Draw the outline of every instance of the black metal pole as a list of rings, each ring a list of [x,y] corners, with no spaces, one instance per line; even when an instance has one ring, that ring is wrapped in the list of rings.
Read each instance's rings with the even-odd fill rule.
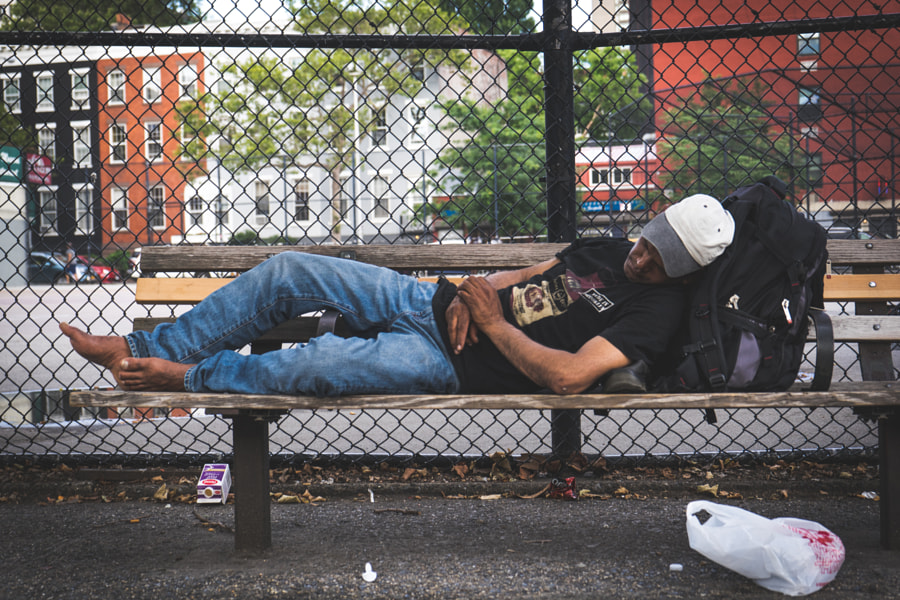
[[[576,223],[575,170],[575,144],[573,54],[571,42],[573,34],[570,0],[544,0],[543,7],[544,32],[548,34],[548,46],[544,53],[545,82],[546,168],[547,228],[548,242],[573,242],[577,235]],[[552,410],[551,418],[552,452],[556,456],[565,458],[581,450],[580,410]]]

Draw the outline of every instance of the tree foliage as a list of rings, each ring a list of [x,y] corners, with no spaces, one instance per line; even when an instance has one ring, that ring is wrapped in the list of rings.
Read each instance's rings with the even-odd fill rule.
[[[500,55],[507,62],[508,96],[496,105],[485,106],[470,99],[449,101],[444,108],[453,119],[453,127],[459,127],[468,134],[467,140],[443,152],[440,158],[441,166],[451,175],[444,180],[452,183],[436,193],[450,198],[439,209],[442,216],[451,224],[471,232],[478,229],[494,237],[533,237],[542,235],[546,228],[545,185],[545,122],[541,66],[538,54],[515,51],[501,51]],[[641,77],[634,67],[634,59],[625,48],[605,48],[579,53],[576,57],[575,85],[579,90],[575,104],[575,127],[584,139],[608,130],[608,115],[627,104],[640,107],[647,103],[640,94]]]
[[[40,30],[47,31],[100,31],[109,29],[117,14],[121,14],[130,19],[133,24],[164,26],[191,23],[200,19],[199,0],[93,0],[14,0],[8,12],[0,22],[0,28],[5,30],[20,31]]]
[[[634,53],[623,47],[607,47],[577,53],[575,63],[575,99],[576,135],[583,139],[603,141],[615,141],[627,143],[636,138],[641,130],[649,121],[653,108],[651,99],[642,91],[642,85],[646,82],[637,67]]]
[[[530,14],[533,4],[531,0],[441,0],[440,6],[449,14],[458,16],[468,23],[468,32],[483,35],[499,35],[524,33],[532,31],[536,25]]]
[[[768,102],[763,100],[764,84],[755,79],[731,79],[724,83],[710,78],[699,86],[696,93],[666,108],[661,125],[661,137],[657,145],[659,159],[665,170],[660,181],[675,200],[694,193],[706,193],[721,199],[737,188],[774,173],[785,181],[790,180],[790,156],[792,144],[789,131],[772,117]]]

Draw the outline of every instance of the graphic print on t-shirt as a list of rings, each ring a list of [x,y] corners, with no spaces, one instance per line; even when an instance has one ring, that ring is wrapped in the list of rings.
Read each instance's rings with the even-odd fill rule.
[[[523,327],[548,317],[557,316],[566,312],[571,304],[583,296],[598,313],[613,307],[614,303],[599,290],[605,288],[605,284],[596,273],[586,277],[577,276],[571,270],[555,278],[534,283],[530,282],[523,287],[514,287],[511,291],[510,301],[513,315],[518,325]]]

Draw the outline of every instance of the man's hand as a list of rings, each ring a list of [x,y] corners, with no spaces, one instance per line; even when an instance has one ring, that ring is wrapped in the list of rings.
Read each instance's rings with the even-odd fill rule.
[[[448,327],[448,335],[454,353],[459,354],[463,349],[465,345],[473,345],[478,343],[478,337],[476,325],[471,321],[469,309],[457,295],[453,300],[446,310],[445,314]]]
[[[473,276],[465,279],[458,289],[459,298],[463,301],[468,309],[470,317],[479,330],[484,331],[492,324],[504,320],[502,308],[497,291],[484,277]]]

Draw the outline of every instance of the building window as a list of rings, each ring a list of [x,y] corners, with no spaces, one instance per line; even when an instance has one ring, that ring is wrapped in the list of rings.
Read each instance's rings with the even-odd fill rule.
[[[604,169],[592,168],[590,171],[590,185],[594,186],[605,185],[618,185],[631,183],[632,177],[633,169],[629,168],[614,168]]]
[[[801,120],[809,122],[819,119],[822,115],[820,104],[820,96],[818,88],[802,87],[798,87],[798,115]]]
[[[410,70],[410,73],[413,79],[421,82],[425,82],[426,71],[426,67],[424,61],[422,61],[413,66]]]
[[[161,229],[165,227],[165,188],[161,185],[153,186],[149,191],[149,198],[148,215],[150,227],[157,229]]]
[[[382,146],[386,145],[386,139],[388,130],[387,121],[387,108],[383,106],[375,110],[373,118],[373,127],[371,135],[372,145],[375,146]]]
[[[146,103],[153,103],[159,100],[162,95],[162,76],[160,67],[143,69],[143,97]]]
[[[3,78],[0,82],[3,88],[3,100],[8,112],[14,113],[21,112],[21,107],[20,76],[12,76],[7,78]]]
[[[55,109],[54,96],[54,77],[52,72],[38,74],[37,79],[37,104],[36,109],[39,111],[51,111]]]
[[[383,219],[389,217],[389,202],[388,195],[389,185],[388,180],[383,176],[377,175],[372,178],[370,185],[373,201],[373,210],[372,214],[374,218],[379,218]]]
[[[628,168],[615,168],[611,170],[613,184],[631,184],[632,169]]]
[[[802,33],[797,35],[798,53],[799,56],[814,56],[820,54],[820,40],[819,33]]]
[[[107,75],[108,104],[124,104],[126,101],[126,78],[123,71],[117,69],[110,71]]]
[[[88,186],[83,186],[75,189],[75,207],[76,227],[78,232],[82,234],[91,234],[93,230],[92,197],[92,188]]]
[[[162,126],[161,122],[149,122],[145,124],[145,159],[151,162],[159,160],[162,158],[163,143],[162,138]]]
[[[294,184],[294,219],[300,221],[305,221],[309,220],[309,209],[310,181],[307,179],[301,179]]]
[[[72,106],[73,110],[85,108],[89,106],[90,97],[89,76],[89,71],[85,70],[78,70],[70,73],[71,84]]]
[[[227,199],[224,195],[219,195],[215,198],[214,202],[217,226],[227,226],[229,223],[227,208]]]
[[[193,64],[187,64],[180,67],[178,74],[179,90],[179,95],[180,99],[186,99],[197,98],[199,95],[199,79],[197,69]]]
[[[90,123],[72,123],[73,139],[72,149],[74,164],[77,167],[88,167],[92,164],[90,155],[91,149]]]
[[[127,189],[118,187],[111,187],[111,226],[113,230],[126,230],[128,227],[128,206]]]
[[[407,119],[410,124],[410,133],[411,131],[410,143],[414,145],[422,145],[427,135],[426,129],[428,124],[426,117],[426,108],[412,102],[407,109]]]
[[[818,188],[822,187],[823,173],[822,157],[821,153],[812,153],[807,155],[806,174],[806,184],[808,188]]]
[[[56,162],[56,137],[55,124],[43,124],[38,132],[38,137],[39,153],[44,156],[48,157],[52,162]]]
[[[256,181],[254,185],[254,197],[256,221],[257,225],[264,225],[268,223],[269,217],[269,183],[262,181]]]
[[[111,125],[109,134],[110,152],[110,163],[124,163],[127,159],[127,130],[125,126],[117,123]]]
[[[58,224],[58,207],[56,191],[55,189],[42,188],[37,191],[40,209],[39,222],[39,229],[42,235],[58,235],[57,222]]]
[[[590,184],[595,186],[598,185],[607,185],[609,182],[609,174],[608,170],[592,168],[590,171]]]
[[[187,227],[200,226],[202,221],[203,201],[199,195],[194,195],[187,202]]]

